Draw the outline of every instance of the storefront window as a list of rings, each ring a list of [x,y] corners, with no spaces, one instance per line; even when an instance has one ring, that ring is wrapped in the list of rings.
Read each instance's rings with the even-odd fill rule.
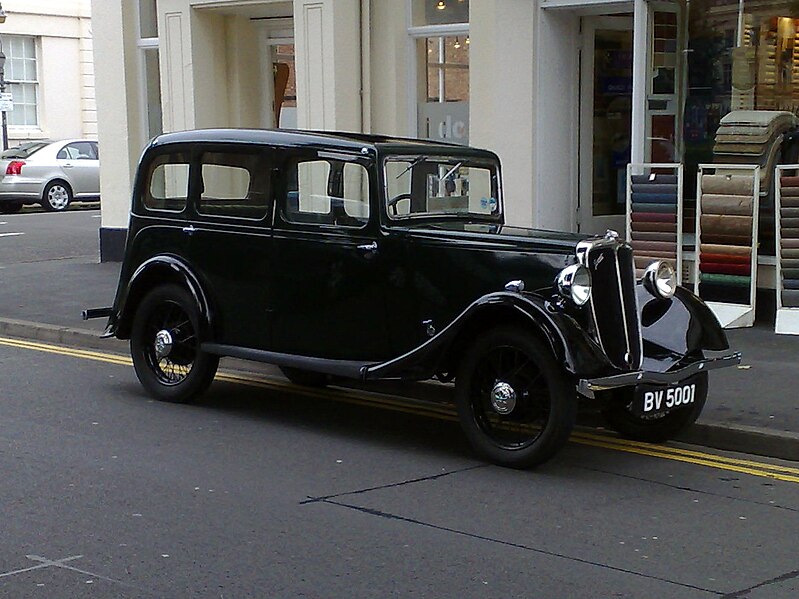
[[[416,83],[418,100],[417,107],[417,136],[424,138],[442,140],[457,143],[468,144],[469,110],[469,56],[470,40],[468,26],[468,0],[410,0],[415,26],[409,29],[409,33],[415,40],[418,58]]]

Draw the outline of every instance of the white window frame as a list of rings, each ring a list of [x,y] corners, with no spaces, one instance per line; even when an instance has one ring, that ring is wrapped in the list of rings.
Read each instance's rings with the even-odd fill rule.
[[[32,85],[34,90],[36,122],[35,124],[16,124],[11,122],[13,113],[8,115],[8,128],[28,133],[42,130],[41,115],[41,106],[39,88],[40,88],[39,75],[39,59],[40,53],[38,37],[29,35],[6,35],[3,50],[7,58],[4,74],[7,93],[12,91],[12,85]],[[10,38],[23,39],[29,39],[33,41],[33,56],[36,77],[34,80],[20,79],[14,79],[9,77],[9,68],[12,59]],[[21,103],[15,102],[15,110],[17,105]],[[24,104],[28,106],[31,104]]]
[[[160,37],[142,37],[141,22],[141,4],[142,0],[137,0],[135,5],[136,9],[137,55],[139,86],[139,95],[141,104],[140,115],[139,114],[141,130],[143,135],[143,145],[146,144],[150,137],[149,122],[149,109],[146,64],[146,52],[153,50],[158,51],[159,61],[159,82],[160,80]],[[162,129],[163,127],[163,102],[161,106],[162,118]]]
[[[434,37],[457,36],[469,37],[470,23],[461,23],[413,26],[413,0],[407,0],[406,9],[406,20],[408,37],[406,53],[409,66],[408,75],[409,80],[407,85],[408,93],[407,97],[408,123],[409,130],[414,138],[418,136],[418,108],[419,96],[418,81],[419,67],[417,60],[416,47],[419,39]],[[440,85],[443,85],[443,77]]]

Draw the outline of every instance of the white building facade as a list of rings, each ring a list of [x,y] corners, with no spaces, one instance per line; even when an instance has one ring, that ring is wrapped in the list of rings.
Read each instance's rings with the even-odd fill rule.
[[[0,26],[0,45],[6,57],[5,70],[6,91],[13,95],[13,110],[7,112],[9,147],[26,141],[67,138],[96,138],[97,132],[90,0],[3,0],[2,6],[7,18]]]
[[[624,175],[628,162],[686,162],[686,171],[712,159],[713,138],[719,119],[731,109],[733,71],[749,68],[754,83],[746,108],[799,110],[793,103],[793,45],[799,22],[794,3],[763,0],[274,0],[92,0],[100,142],[103,149],[101,258],[120,259],[136,162],[148,139],[159,132],[204,127],[292,127],[439,138],[494,150],[502,158],[507,221],[511,224],[591,233],[624,228]],[[774,38],[780,40],[783,80],[771,83]],[[743,64],[732,51],[748,44],[753,50],[737,54],[764,58]],[[799,94],[799,45],[798,41],[796,98]]]

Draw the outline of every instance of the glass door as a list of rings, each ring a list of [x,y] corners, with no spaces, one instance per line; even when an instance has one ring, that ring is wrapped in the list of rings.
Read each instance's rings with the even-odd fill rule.
[[[583,19],[583,50],[581,54],[580,159],[580,197],[578,217],[578,231],[586,233],[604,233],[608,228],[623,233],[626,207],[626,166],[630,162],[631,142],[633,45],[633,22],[631,17],[587,17]]]

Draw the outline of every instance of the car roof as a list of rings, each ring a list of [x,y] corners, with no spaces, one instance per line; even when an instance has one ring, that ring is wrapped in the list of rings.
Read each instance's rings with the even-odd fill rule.
[[[467,146],[436,141],[347,132],[271,129],[223,128],[225,129],[201,129],[161,134],[152,140],[151,147],[157,147],[168,144],[187,143],[237,143],[274,145],[294,147],[316,147],[323,146],[327,149],[362,152],[366,149],[370,153],[401,153],[406,152],[415,154],[424,153],[497,158],[492,152]]]

